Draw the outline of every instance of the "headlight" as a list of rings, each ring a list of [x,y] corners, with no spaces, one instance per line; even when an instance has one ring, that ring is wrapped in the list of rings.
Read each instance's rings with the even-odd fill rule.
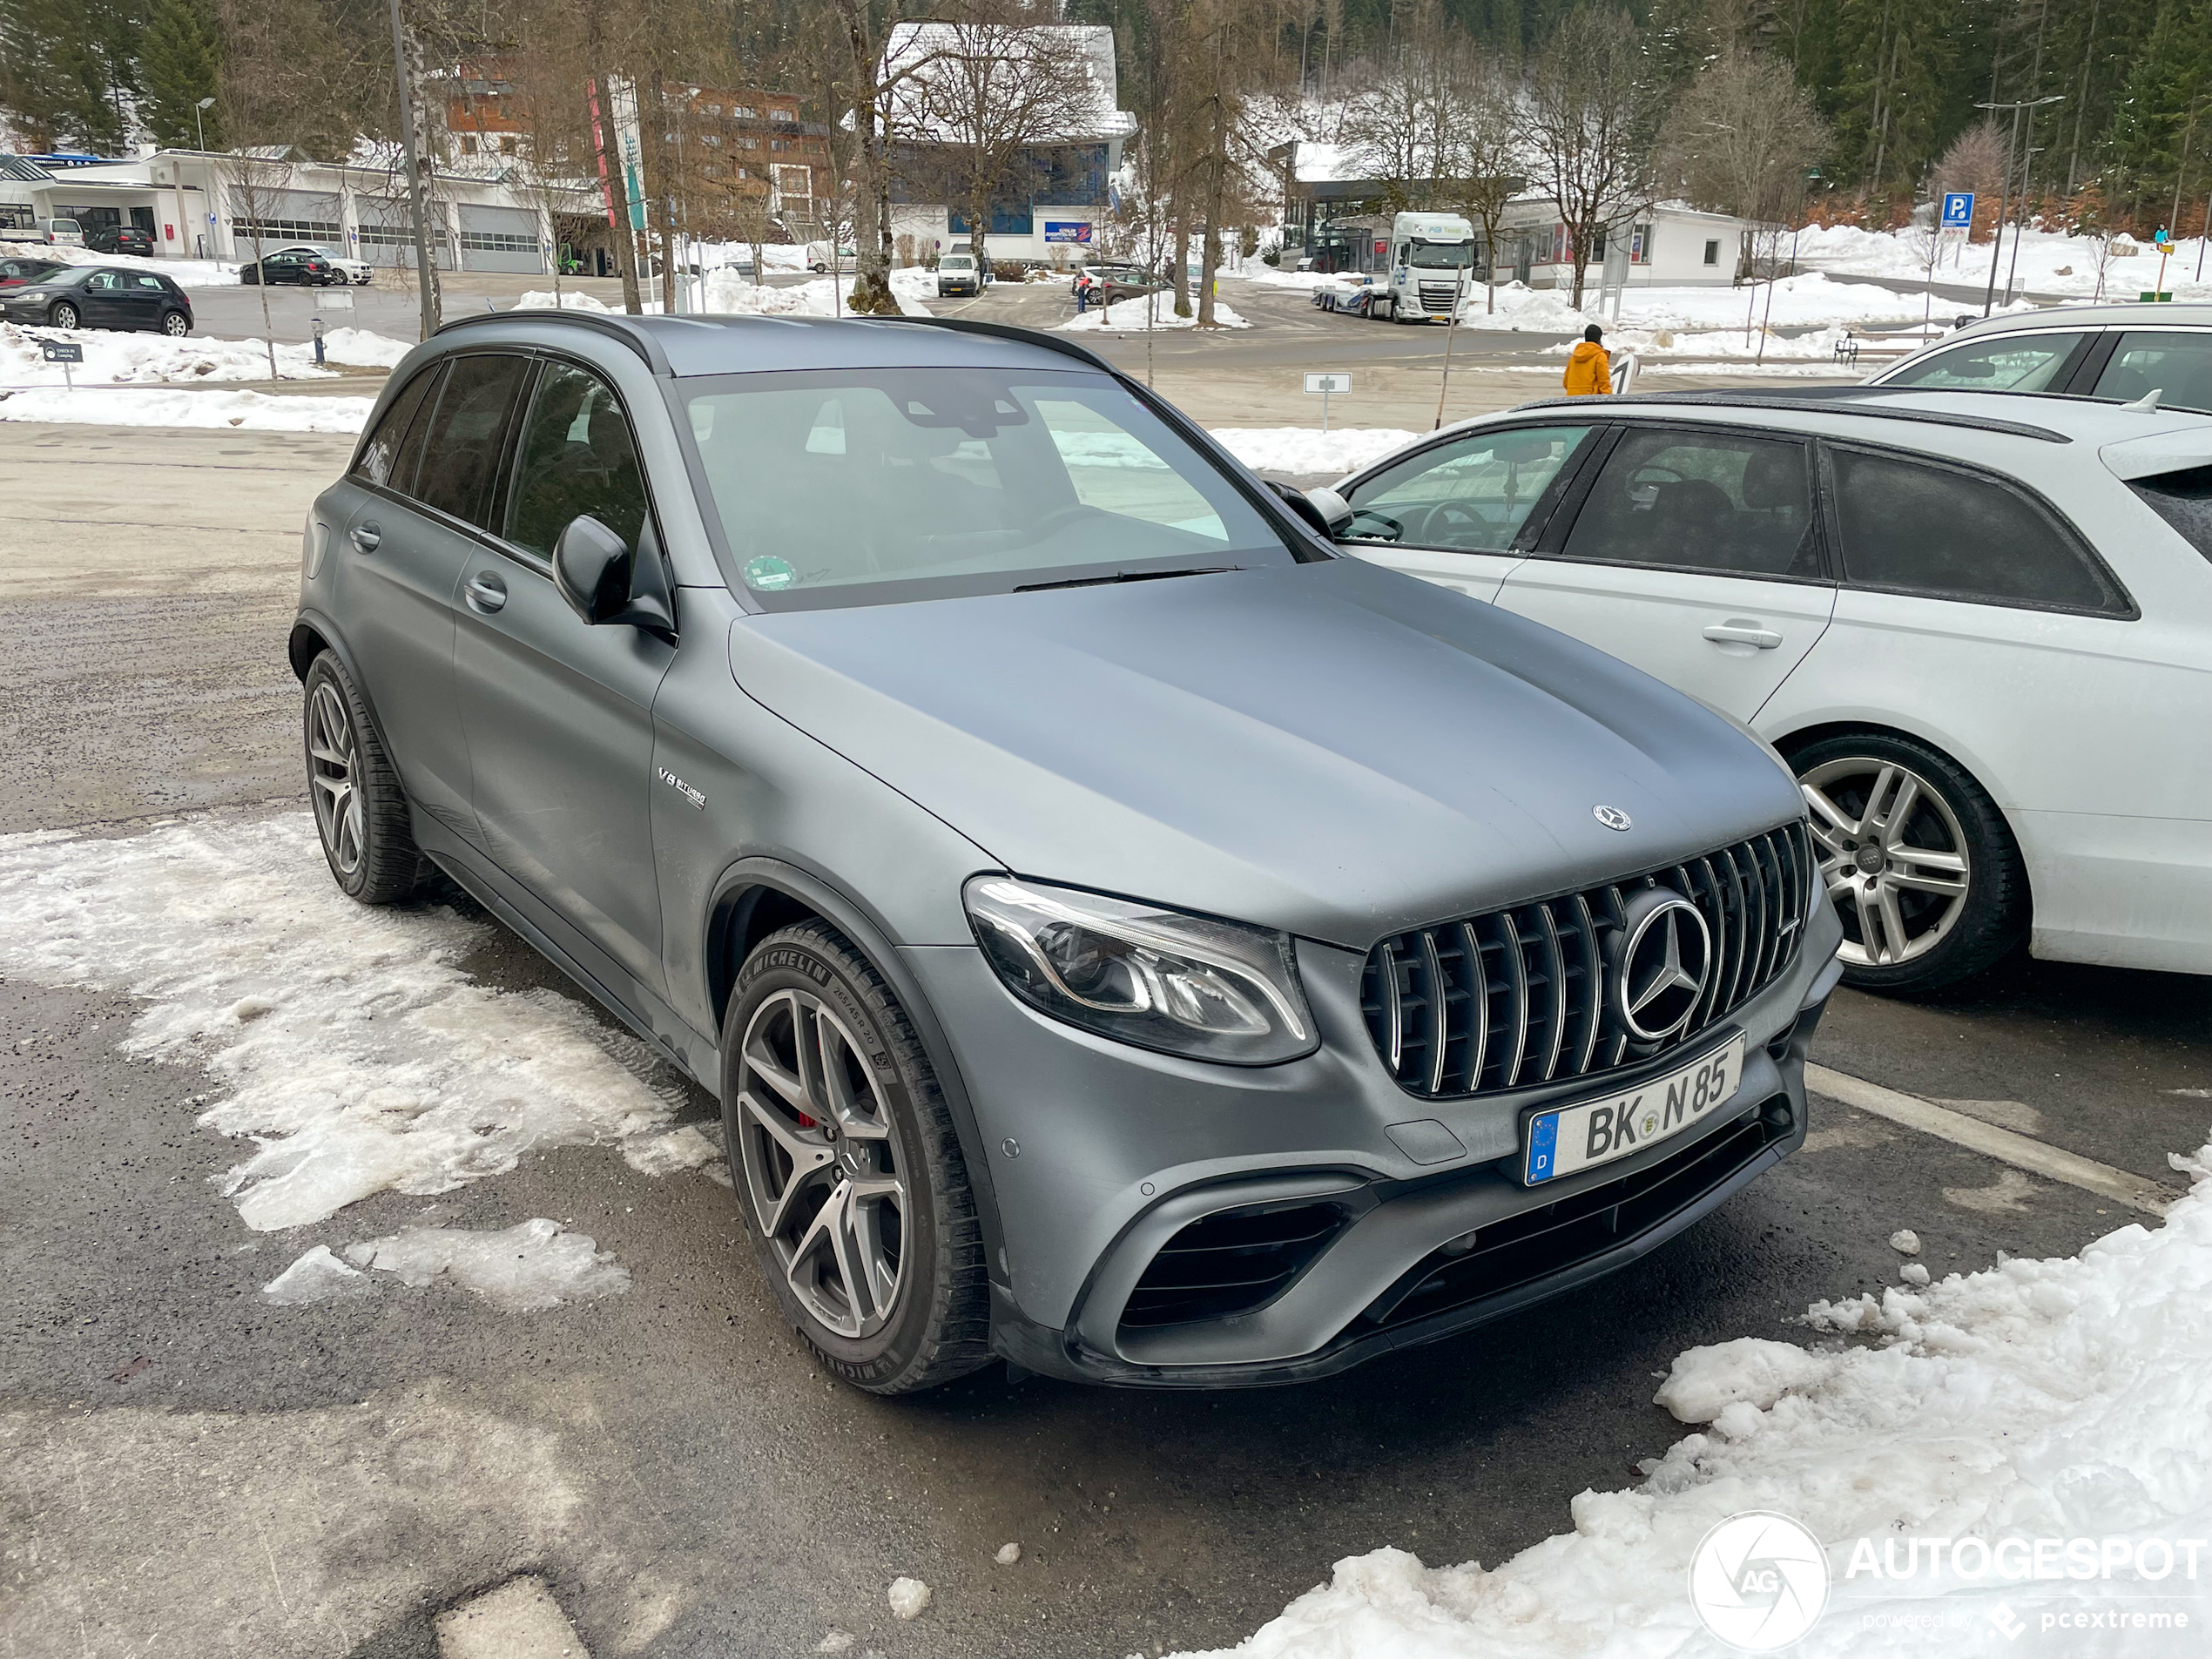
[[[962,897],[983,954],[1014,995],[1055,1019],[1136,1046],[1198,1059],[1251,1065],[1280,1062],[1313,1051],[1318,1042],[1297,978],[1289,935],[1075,890],[987,874],[970,880]]]

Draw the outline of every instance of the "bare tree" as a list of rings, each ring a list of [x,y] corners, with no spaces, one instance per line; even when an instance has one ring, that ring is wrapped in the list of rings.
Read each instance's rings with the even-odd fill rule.
[[[1428,208],[1439,199],[1440,182],[1453,178],[1458,159],[1455,153],[1467,115],[1474,59],[1464,37],[1445,21],[1439,0],[1413,0],[1393,39],[1360,68],[1359,83],[1345,110],[1340,135],[1368,172],[1384,184],[1386,206],[1394,210]]]
[[[2000,192],[2006,171],[2007,150],[2005,136],[1994,119],[1986,119],[1963,131],[1951,144],[1935,166],[1933,182],[1945,192],[1972,192],[1976,195],[1977,219],[1985,207],[1993,227]]]
[[[924,139],[948,168],[954,199],[962,204],[969,226],[970,246],[979,263],[986,259],[986,239],[993,202],[1015,183],[1028,151],[1040,144],[1078,136],[1097,108],[1098,96],[1084,55],[1063,30],[1015,20],[995,19],[922,24],[902,38],[907,52],[934,52],[937,62],[905,79],[892,96],[903,128]]]
[[[1517,84],[1497,58],[1477,59],[1469,65],[1450,150],[1449,168],[1457,206],[1482,232],[1487,310],[1494,313],[1497,259],[1503,220],[1510,202],[1527,186],[1518,125]]]
[[[1828,151],[1831,135],[1808,93],[1797,84],[1788,64],[1764,52],[1730,47],[1698,72],[1675,107],[1662,137],[1657,165],[1658,180],[1667,192],[1683,196],[1696,207],[1737,216],[1746,221],[1737,268],[1739,279],[1751,274],[1754,236],[1794,213],[1802,199],[1805,170]]]
[[[1660,91],[1648,75],[1635,24],[1629,14],[1592,0],[1583,0],[1558,25],[1534,60],[1522,110],[1521,134],[1530,157],[1532,182],[1554,198],[1566,228],[1573,271],[1570,305],[1581,306],[1588,264],[1606,226],[1630,219],[1652,199],[1651,153],[1661,107]]]

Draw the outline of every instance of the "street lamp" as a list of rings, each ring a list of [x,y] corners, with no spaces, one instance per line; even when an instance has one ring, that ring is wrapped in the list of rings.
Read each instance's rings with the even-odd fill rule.
[[[195,106],[195,121],[199,140],[199,147],[204,152],[206,149],[204,132],[204,112],[213,105],[216,100],[212,96],[199,100]]]
[[[1989,279],[1986,288],[1984,316],[1989,315],[1993,300],[1994,281],[2004,225],[2008,210],[2012,166],[2012,135],[2008,133],[2005,172],[2000,186],[2000,207],[1992,253]],[[1993,111],[2003,110],[2015,112],[2015,126],[2019,126],[2020,111],[2027,111],[2027,138],[2032,138],[2033,110],[2063,101],[2063,95],[2050,95],[2040,98],[2007,103],[1978,101],[1974,107]],[[2016,232],[2014,250],[2015,266],[2019,235]],[[2023,195],[2026,182],[2023,176]]]

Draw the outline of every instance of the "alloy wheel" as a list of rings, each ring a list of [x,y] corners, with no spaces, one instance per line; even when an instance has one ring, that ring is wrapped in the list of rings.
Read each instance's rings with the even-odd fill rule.
[[[1846,756],[1816,765],[1799,779],[1811,813],[1824,887],[1838,908],[1846,938],[1839,954],[1847,965],[1890,968],[1921,958],[1942,942],[1963,915],[1973,877],[1966,835],[1949,801],[1919,773],[1892,762]]]
[[[173,312],[166,314],[163,322],[163,332],[172,338],[181,338],[188,335],[190,325],[181,314]]]
[[[60,329],[73,330],[78,327],[80,319],[78,312],[73,306],[64,302],[55,305],[51,314],[51,325]]]
[[[887,1105],[860,1043],[826,1002],[807,992],[790,988],[773,993],[753,1012],[740,1042],[736,1114],[745,1194],[756,1226],[799,1304],[832,1334],[855,1341],[882,1332],[896,1311],[902,1278],[909,1201]]]
[[[331,860],[343,876],[351,877],[360,869],[366,850],[358,750],[351,721],[337,687],[326,678],[314,686],[309,703],[309,776],[319,833]]]

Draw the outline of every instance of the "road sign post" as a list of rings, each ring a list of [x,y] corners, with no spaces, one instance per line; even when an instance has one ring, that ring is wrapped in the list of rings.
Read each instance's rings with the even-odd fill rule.
[[[1349,394],[1352,389],[1352,375],[1348,373],[1323,373],[1309,372],[1305,374],[1305,389],[1307,395],[1319,395],[1323,400],[1323,433],[1330,431],[1329,399],[1332,395]]]
[[[44,341],[41,344],[44,360],[49,362],[58,362],[64,368],[65,388],[73,392],[73,374],[71,366],[84,361],[84,349],[81,342]]]

